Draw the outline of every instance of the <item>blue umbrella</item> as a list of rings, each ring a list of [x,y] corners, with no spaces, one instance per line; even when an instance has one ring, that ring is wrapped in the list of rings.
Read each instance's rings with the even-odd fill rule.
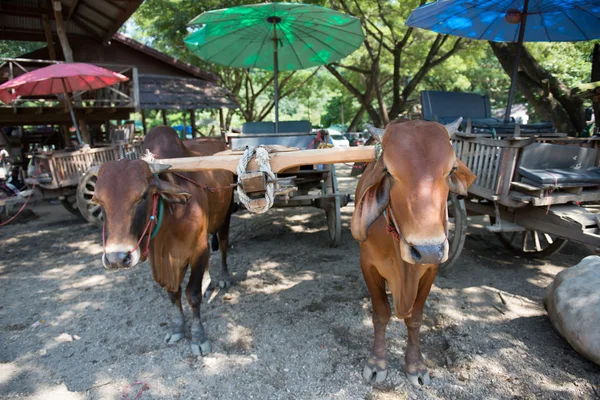
[[[439,33],[459,36],[471,39],[518,43],[517,51],[505,117],[505,122],[509,121],[523,41],[582,41],[600,38],[600,0],[450,0],[440,0],[421,6],[413,11],[406,22],[408,26],[428,29]]]

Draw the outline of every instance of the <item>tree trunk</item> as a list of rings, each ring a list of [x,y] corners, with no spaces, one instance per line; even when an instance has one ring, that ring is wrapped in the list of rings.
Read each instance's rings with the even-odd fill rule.
[[[358,123],[359,123],[363,116],[365,111],[365,109],[361,104],[361,106],[349,125],[348,130],[348,132],[352,132],[356,131]]]
[[[595,44],[593,52],[592,61],[591,82],[596,82],[600,81],[600,44]],[[600,95],[596,94],[592,98],[593,103],[592,104],[594,112],[595,119],[595,123],[596,127],[600,127]],[[595,93],[598,93],[598,89],[596,89]]]
[[[547,120],[551,120],[557,130],[574,136],[585,128],[585,119],[582,99],[570,96],[570,89],[539,64],[528,51],[526,47],[523,48],[517,82],[517,88],[533,106],[538,114]],[[516,53],[516,43],[503,43],[489,42],[491,47],[506,73],[510,75],[513,67]]]

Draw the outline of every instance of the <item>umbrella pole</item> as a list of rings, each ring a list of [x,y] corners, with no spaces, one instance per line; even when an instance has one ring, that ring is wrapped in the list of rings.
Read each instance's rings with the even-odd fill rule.
[[[528,6],[529,0],[524,0],[524,2],[519,30],[516,55],[511,78],[511,84],[504,119],[504,123],[509,123],[511,111],[515,93],[518,76],[518,69],[520,61],[523,46],[524,36],[526,25]]]
[[[76,134],[78,141],[80,145],[84,143],[83,142],[75,116],[72,106],[71,101],[68,95],[68,94],[64,79],[63,81],[62,79],[62,83],[65,95],[65,100],[71,116],[74,125],[76,130]]]
[[[273,29],[274,35],[273,39],[274,47],[274,95],[275,117],[275,133],[279,133],[279,108],[278,104],[279,100],[278,69],[278,51],[276,30],[277,22],[278,21],[274,20],[273,25]]]

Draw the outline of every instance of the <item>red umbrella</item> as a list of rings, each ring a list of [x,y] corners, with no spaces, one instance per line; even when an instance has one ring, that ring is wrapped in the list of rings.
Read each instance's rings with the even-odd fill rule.
[[[0,86],[0,100],[6,104],[20,96],[39,96],[55,94],[64,94],[68,97],[67,93],[99,89],[129,80],[126,76],[91,64],[79,63],[62,63],[55,64],[26,73],[1,85]],[[82,142],[70,101],[66,101],[77,131],[79,141]]]

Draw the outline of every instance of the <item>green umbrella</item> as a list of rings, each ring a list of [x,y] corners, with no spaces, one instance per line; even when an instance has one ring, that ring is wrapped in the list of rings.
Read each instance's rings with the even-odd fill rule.
[[[205,12],[192,20],[189,25],[204,24],[202,28],[185,39],[186,46],[195,54],[207,61],[231,67],[250,68],[259,68],[274,71],[276,132],[278,132],[278,72],[303,69],[326,64],[342,59],[360,47],[364,37],[359,19],[326,8],[298,3],[263,3]]]

